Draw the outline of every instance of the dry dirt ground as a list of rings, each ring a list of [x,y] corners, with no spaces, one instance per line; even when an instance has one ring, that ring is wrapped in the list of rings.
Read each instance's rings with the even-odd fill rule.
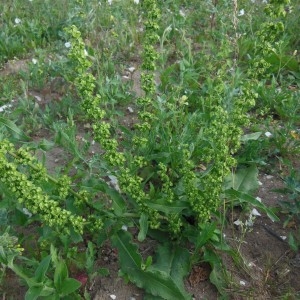
[[[228,291],[229,299],[255,299],[259,300],[274,299],[300,299],[300,252],[296,253],[291,250],[285,238],[291,232],[297,232],[299,224],[292,221],[288,228],[283,228],[283,222],[286,216],[281,216],[282,222],[272,222],[266,215],[258,216],[251,227],[244,233],[240,226],[236,226],[232,223],[242,217],[239,209],[235,209],[228,214],[229,225],[224,230],[224,237],[234,249],[238,249],[235,262],[230,255],[221,254],[228,274]],[[118,276],[119,267],[116,253],[108,245],[104,247],[97,263],[98,267],[108,268],[110,272],[109,276],[96,278],[93,282],[88,283],[87,287],[94,300],[107,300],[111,299],[124,300],[138,300],[143,299],[143,291],[128,283]],[[194,267],[185,282],[186,289],[191,293],[196,300],[205,299],[212,300],[221,298],[216,289],[209,281],[210,268],[205,264],[199,264]],[[267,206],[276,207],[283,198],[281,194],[271,191],[284,185],[279,175],[279,166],[276,166],[270,174],[260,173],[259,178],[261,184],[257,194]],[[24,299],[25,289],[12,273],[8,272],[0,290],[0,299],[5,300],[9,299],[14,300]],[[47,164],[50,170],[54,170],[56,166],[61,165],[67,160],[66,152],[57,147],[47,153]],[[1,76],[20,71],[26,62],[9,65],[2,71]],[[47,132],[42,131],[33,138],[40,139],[49,137]],[[32,98],[43,101],[46,97],[36,91]],[[134,88],[137,89],[138,71],[134,76]],[[143,247],[151,246],[152,240]],[[51,98],[51,93],[46,98]]]

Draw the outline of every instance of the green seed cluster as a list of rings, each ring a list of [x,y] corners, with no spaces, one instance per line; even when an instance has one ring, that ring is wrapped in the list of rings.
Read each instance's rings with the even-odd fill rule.
[[[158,53],[154,46],[159,40],[158,32],[159,28],[158,21],[160,17],[160,11],[155,0],[146,0],[142,2],[144,14],[144,34],[143,39],[142,68],[143,72],[141,74],[141,87],[145,94],[144,96],[138,99],[137,103],[139,106],[139,111],[138,116],[141,123],[134,126],[137,130],[135,137],[133,138],[133,142],[136,147],[141,147],[145,146],[146,140],[145,133],[150,131],[152,122],[155,122],[155,115],[153,112],[152,100],[156,90],[155,78],[156,62],[158,58]]]
[[[63,175],[58,180],[57,186],[58,194],[61,199],[64,199],[69,195],[71,183],[71,180],[69,176]]]
[[[94,77],[89,71],[91,64],[85,54],[85,46],[80,33],[76,26],[72,25],[64,30],[71,36],[71,49],[68,55],[74,67],[74,72],[76,75],[74,82],[82,101],[82,106],[86,114],[88,120],[92,125],[94,136],[94,140],[101,144],[105,152],[104,157],[108,163],[112,166],[119,168],[119,174],[118,179],[122,192],[129,194],[136,202],[140,211],[148,213],[150,221],[150,226],[157,228],[159,227],[159,214],[154,210],[149,208],[147,204],[148,196],[143,190],[141,183],[143,178],[131,173],[129,169],[125,167],[125,157],[124,153],[118,150],[118,141],[111,136],[111,125],[103,120],[105,113],[100,107],[101,99],[99,95],[94,95],[95,83],[96,81]],[[137,126],[138,130],[143,132],[150,129],[149,124],[150,120],[153,120],[153,115],[149,113],[145,110],[140,113],[140,117],[144,122]],[[148,140],[141,136],[135,136],[133,142],[140,145],[146,144]],[[138,156],[133,159],[138,166],[145,165],[145,161]],[[144,98],[143,102],[147,102],[152,98]]]
[[[43,181],[50,181],[57,186],[57,192],[62,201],[72,192],[76,199],[81,198],[81,202],[88,202],[86,195],[83,191],[77,194],[70,189],[71,181],[68,176],[63,176],[57,180],[48,175],[46,169],[30,154],[29,149],[21,148],[15,150],[13,145],[4,139],[0,144],[0,172],[2,176],[1,180],[6,186],[16,197],[19,203],[25,206],[31,213],[40,215],[43,222],[52,227],[56,228],[60,231],[68,232],[70,227],[73,227],[75,231],[82,233],[86,222],[84,218],[80,216],[74,216],[71,212],[64,209],[59,206],[60,202],[52,200],[37,184]],[[12,157],[13,161],[8,161],[8,156]],[[23,169],[25,165],[27,168]]]
[[[122,189],[122,191],[130,195],[135,202],[137,204],[140,211],[148,214],[150,219],[150,224],[151,228],[159,228],[160,224],[159,220],[159,216],[158,212],[157,212],[149,207],[148,208],[147,202],[149,201],[149,197],[141,188],[141,186],[142,178],[136,175],[131,174],[130,170],[127,168],[125,168],[121,170],[121,174],[119,178],[119,183]]]
[[[14,155],[14,162],[20,166],[27,167],[29,167],[28,175],[31,181],[38,183],[43,181],[47,182],[48,180],[47,171],[43,165],[43,164],[37,161],[37,159],[30,154],[30,150],[31,149],[22,147],[17,150],[11,149],[10,153]]]
[[[16,165],[7,161],[6,154],[1,148],[0,153],[0,172],[2,175],[1,180],[11,192],[15,194],[19,203],[25,206],[31,213],[40,215],[43,221],[52,227],[55,227],[59,230],[68,231],[69,226],[73,227],[75,231],[82,233],[85,221],[82,217],[73,215],[68,211],[59,207],[59,203],[50,199],[48,195],[45,195],[40,187],[36,186],[33,182],[28,179],[26,175],[18,171]]]
[[[160,176],[162,183],[161,191],[164,197],[168,203],[172,203],[174,199],[174,193],[172,187],[173,189],[173,183],[168,174],[168,170],[166,165],[162,163],[159,163],[158,167],[159,167],[158,175]]]
[[[88,119],[93,125],[94,139],[101,144],[104,150],[106,151],[105,156],[106,159],[111,165],[118,166],[122,165],[125,161],[125,157],[123,153],[117,151],[118,145],[117,140],[112,138],[110,130],[110,124],[101,120],[105,117],[105,111],[100,108],[101,100],[100,95],[94,95],[94,92],[96,84],[96,79],[89,71],[91,64],[87,57],[84,43],[80,32],[75,25],[73,25],[65,29],[71,38],[71,49],[68,54],[71,61],[74,65],[74,72],[76,75],[74,82],[78,92],[82,100],[82,107]]]

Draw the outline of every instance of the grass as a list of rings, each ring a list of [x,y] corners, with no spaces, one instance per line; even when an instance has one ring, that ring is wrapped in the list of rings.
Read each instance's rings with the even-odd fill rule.
[[[148,276],[164,271],[159,263],[172,255],[184,264],[179,276],[186,277],[188,273],[187,252],[179,253],[177,244],[191,242],[203,255],[202,259],[196,253],[190,261],[207,259],[216,273],[221,265],[214,249],[223,248],[219,228],[223,230],[226,222],[219,213],[220,206],[213,211],[217,226],[202,224],[200,238],[194,225],[197,220],[191,207],[185,208],[167,206],[159,212],[162,219],[162,231],[157,233],[150,225],[153,220],[139,209],[134,197],[117,193],[119,183],[108,177],[119,173],[117,166],[111,167],[103,157],[105,147],[94,142],[93,121],[88,119],[80,104],[82,100],[76,84],[75,63],[69,57],[70,37],[64,29],[74,24],[80,31],[85,45],[86,57],[92,64],[87,71],[96,79],[93,93],[101,96],[101,108],[107,112],[103,120],[111,125],[110,135],[118,141],[118,150],[123,151],[132,176],[140,176],[143,190],[159,202],[150,204],[155,208],[164,205],[171,193],[186,205],[188,198],[184,193],[187,184],[183,170],[188,161],[199,178],[196,188],[204,193],[213,192],[206,187],[213,182],[200,181],[216,171],[215,162],[225,146],[233,148],[240,129],[246,134],[238,151],[234,150],[223,159],[233,155],[238,164],[237,170],[255,165],[264,170],[271,170],[275,159],[291,172],[286,182],[288,192],[298,196],[299,191],[290,182],[299,182],[293,167],[297,164],[300,152],[300,113],[299,94],[300,78],[299,55],[299,39],[293,30],[299,25],[300,5],[294,1],[284,7],[288,18],[267,16],[264,1],[203,1],[200,6],[198,1],[158,1],[161,17],[157,28],[158,41],[153,45],[158,54],[155,73],[156,90],[151,99],[151,106],[142,107],[137,103],[144,94],[141,84],[141,72],[145,39],[144,19],[146,12],[141,5],[129,0],[99,1],[17,1],[10,3],[0,0],[2,8],[0,26],[0,60],[2,81],[0,89],[0,142],[7,138],[17,146],[26,144],[34,152],[43,154],[45,160],[56,147],[63,148],[69,160],[62,166],[54,166],[50,172],[54,178],[70,175],[75,189],[84,187],[95,199],[105,197],[104,203],[89,203],[88,210],[96,209],[108,229],[97,237],[88,235],[81,237],[72,231],[70,239],[51,230],[37,233],[39,241],[35,249],[27,249],[30,259],[24,263],[41,272],[37,279],[51,278],[59,296],[68,294],[57,278],[62,275],[61,282],[67,282],[78,289],[66,270],[76,258],[76,247],[84,242],[86,261],[79,266],[80,272],[87,272],[90,280],[96,276],[92,265],[96,258],[94,252],[100,249],[104,240],[108,237],[120,252],[122,271],[125,275],[128,267],[123,264],[126,255],[122,251],[122,243],[126,244],[136,266],[141,260],[143,271],[150,270]],[[143,240],[149,234],[159,240],[172,237],[176,242],[173,250],[167,245],[156,253],[156,262],[142,260],[128,233],[116,232],[125,223],[140,230],[138,239]],[[22,212],[22,205],[5,200],[0,211],[0,234],[11,228],[10,235],[21,237],[17,224],[25,227],[42,221],[38,215],[32,219]],[[147,147],[135,147],[133,141],[138,131],[134,125],[142,109],[154,112],[155,121],[151,120],[151,131],[144,135],[149,141]],[[278,39],[271,40],[270,49],[264,43],[264,37],[259,31],[266,22],[282,21],[286,27]],[[82,207],[73,204],[74,195],[70,195],[61,206],[80,216]],[[52,183],[43,183],[44,191],[59,201],[60,193],[54,186],[60,179]],[[220,117],[212,107],[222,108],[228,115],[223,127],[213,122]],[[177,264],[170,261],[169,283],[181,286],[172,276]],[[224,283],[217,276],[210,278],[224,296]],[[12,193],[1,184],[0,198],[13,199]],[[1,278],[5,281],[5,268],[16,270],[7,260],[2,256],[3,274]],[[228,139],[228,145],[218,143],[226,134],[227,122],[232,134]],[[235,113],[241,97],[246,98],[239,117]],[[182,236],[174,237],[170,227],[179,225]],[[237,202],[246,211],[254,207],[239,198]],[[293,250],[298,250],[298,238],[290,237],[290,244]],[[128,278],[151,293],[138,279],[127,274]],[[288,214],[299,217],[299,213],[285,205]],[[225,210],[233,209],[233,201],[226,199]],[[147,166],[136,164],[136,157],[143,157]],[[237,248],[238,253],[247,233],[246,228]],[[78,295],[88,298],[84,286]],[[242,186],[239,192],[252,193],[247,187]],[[249,179],[249,186],[255,185],[255,176]],[[19,168],[31,177],[25,165]],[[167,166],[164,177],[161,167],[161,163]],[[29,137],[29,141],[22,140],[22,132]],[[184,148],[192,154],[185,159]],[[257,103],[246,106],[254,97]],[[47,245],[46,237],[49,232],[51,238]],[[74,254],[67,250],[72,245]],[[206,161],[209,155],[214,157]],[[135,219],[137,213],[142,215]],[[242,174],[237,172],[236,178]]]

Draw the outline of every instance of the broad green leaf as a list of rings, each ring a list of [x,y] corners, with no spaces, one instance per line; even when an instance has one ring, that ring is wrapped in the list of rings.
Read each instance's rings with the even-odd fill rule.
[[[171,277],[178,287],[184,290],[184,285],[183,281],[184,277],[188,275],[190,267],[190,255],[188,250],[184,248],[169,244],[165,244],[167,245],[162,245],[158,247],[156,259],[156,263],[151,266],[154,268],[160,270],[166,273]]]
[[[76,290],[80,288],[81,284],[80,282],[75,279],[71,278],[66,278],[62,283],[60,291],[60,295],[61,297],[66,296],[70,294],[75,292]]]
[[[231,174],[225,178],[224,186],[225,184],[225,190],[228,189],[232,188],[241,192],[246,193],[250,193],[256,190],[259,186],[257,177],[258,175],[258,171],[257,166],[253,165],[248,168],[239,169],[236,174]]]
[[[112,240],[113,246],[118,248],[119,252],[119,257],[122,270],[126,273],[131,270],[134,269],[140,270],[142,262],[142,258],[140,254],[138,253],[137,252],[137,245],[133,244],[131,241],[132,236],[129,232],[125,231],[120,231],[118,232],[112,236]]]
[[[242,203],[244,202],[249,203],[258,208],[267,214],[269,218],[273,221],[279,221],[279,219],[272,211],[272,210],[267,207],[262,203],[257,200],[257,199],[250,195],[233,189],[229,189],[225,191],[225,195],[230,198],[236,198]]]
[[[146,237],[148,230],[148,215],[144,213],[143,212],[139,220],[140,228],[140,230],[138,236],[138,241],[142,242]]]
[[[0,118],[0,126],[4,126],[15,135],[19,138],[20,138],[26,141],[30,140],[30,138],[24,134],[22,130],[17,127],[13,122],[5,118],[1,117]]]
[[[256,140],[261,136],[262,132],[256,132],[254,133],[246,134],[242,136],[240,140],[243,142],[245,142],[251,140]]]
[[[68,270],[66,264],[63,260],[61,260],[55,265],[54,280],[54,284],[55,288],[59,291],[61,291],[63,287],[63,283],[68,277]]]
[[[112,201],[112,208],[114,209],[114,213],[118,216],[122,216],[125,210],[125,204],[124,200],[120,194],[115,190],[110,187],[106,184],[102,186],[106,194],[109,195]]]
[[[43,259],[39,265],[35,272],[35,276],[34,276],[36,281],[39,282],[40,282],[44,281],[46,273],[48,270],[50,264],[51,258],[51,256],[49,255]]]
[[[29,288],[25,295],[25,300],[34,300],[36,299],[40,296],[43,289],[43,286],[34,286]]]
[[[206,244],[213,236],[216,228],[216,224],[214,223],[206,223],[204,226],[204,227],[198,235],[196,242],[196,250],[198,250]]]
[[[144,271],[141,269],[142,265],[142,260],[141,255],[137,252],[138,246],[131,243],[131,237],[130,233],[124,231],[120,231],[112,236],[112,240],[113,246],[117,247],[118,249],[120,264],[122,272],[126,275],[129,280],[134,283],[139,287],[145,289],[149,293],[155,296],[159,296],[165,299],[191,299],[191,297],[186,291],[181,289],[173,279],[166,272],[156,269],[151,266]]]
[[[156,203],[148,202],[149,207],[165,213],[165,214],[176,213],[180,213],[185,209],[189,208],[190,207],[188,202],[186,201],[181,201],[169,203],[166,203],[166,202],[162,200],[158,200]]]

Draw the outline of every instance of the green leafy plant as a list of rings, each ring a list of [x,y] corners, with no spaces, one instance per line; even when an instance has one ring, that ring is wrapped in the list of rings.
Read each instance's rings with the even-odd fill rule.
[[[66,20],[55,6],[55,13],[62,21],[47,28],[41,41],[36,36],[33,42],[42,46],[49,41],[56,41],[59,53],[51,63],[45,55],[38,63],[30,63],[28,73],[22,75],[24,82],[31,83],[23,89],[34,87],[42,88],[58,76],[69,82],[69,95],[61,99],[62,104],[55,111],[62,110],[57,121],[52,111],[55,106],[50,104],[41,109],[27,97],[24,110],[19,109],[19,117],[32,111],[33,105],[53,132],[54,140],[33,141],[7,116],[0,118],[1,130],[0,158],[1,187],[6,200],[2,202],[3,227],[12,222],[23,226],[43,224],[34,234],[37,248],[31,249],[32,257],[22,259],[20,251],[12,252],[9,242],[16,246],[16,238],[5,233],[3,238],[2,263],[24,280],[29,288],[25,299],[47,298],[52,299],[79,297],[79,287],[84,295],[84,281],[93,279],[99,274],[107,274],[107,270],[94,267],[97,254],[108,241],[117,249],[122,276],[145,290],[147,299],[191,299],[184,286],[184,280],[195,263],[206,260],[212,268],[210,280],[226,298],[226,274],[218,251],[232,251],[222,237],[223,216],[221,212],[228,206],[239,205],[246,209],[255,207],[266,213],[272,220],[278,220],[274,212],[251,195],[257,187],[257,171],[252,154],[257,150],[238,151],[251,142],[258,142],[252,147],[264,148],[262,130],[244,135],[243,130],[252,120],[247,113],[255,106],[255,100],[263,98],[267,101],[270,94],[264,94],[264,76],[273,76],[278,80],[286,67],[290,72],[296,61],[285,57],[285,45],[278,42],[284,29],[280,19],[284,14],[282,5],[290,1],[271,1],[266,7],[268,19],[254,34],[256,43],[248,61],[243,61],[240,69],[239,26],[237,1],[223,3],[224,13],[217,14],[220,3],[207,3],[200,13],[212,12],[212,19],[218,15],[217,23],[212,20],[210,30],[212,34],[203,48],[194,44],[191,37],[197,30],[184,15],[188,13],[196,20],[191,10],[197,7],[197,1],[190,2],[143,0],[138,8],[142,13],[139,19],[132,15],[132,6],[118,2],[115,7],[105,4],[105,9],[92,7],[83,1],[73,1]],[[127,44],[127,38],[141,44],[140,96],[136,100],[114,71],[115,52],[119,52],[123,45],[132,50],[134,56],[139,51]],[[64,148],[68,163],[50,172],[33,154],[42,151],[45,158],[54,146]],[[128,129],[113,118],[119,114],[113,110],[124,101],[134,101],[134,124]],[[3,34],[9,36],[8,32],[17,30],[16,41],[40,26],[27,23],[16,28],[10,27]],[[149,236],[159,243],[153,254],[143,257],[139,247]],[[288,103],[280,115],[291,117],[296,97],[289,93]],[[129,32],[124,25],[135,21],[142,30]],[[280,111],[282,97],[278,96],[276,105],[270,103],[270,110]],[[107,39],[104,43],[95,32],[101,29]],[[128,18],[128,23],[116,24],[116,18]],[[180,46],[177,52],[169,47],[171,41]],[[76,274],[84,274],[85,278],[81,283],[76,280]],[[233,13],[232,22],[227,22],[228,12]],[[173,16],[166,9],[170,7],[177,11]],[[96,147],[97,153],[89,152],[92,145]],[[88,133],[77,135],[84,129],[88,129]],[[237,162],[251,165],[238,167]],[[136,227],[138,231],[136,237],[132,232]],[[31,119],[38,123],[35,113]],[[197,32],[197,41],[203,39]],[[9,58],[6,50],[3,60]],[[164,69],[157,68],[161,61]],[[21,49],[12,53],[24,53]],[[30,265],[30,273],[24,270]],[[77,108],[77,99],[81,107]]]

